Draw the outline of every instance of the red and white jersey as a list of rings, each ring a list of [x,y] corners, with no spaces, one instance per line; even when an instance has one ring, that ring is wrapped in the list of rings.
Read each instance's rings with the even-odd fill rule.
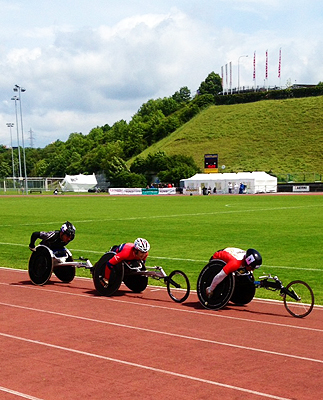
[[[241,268],[245,267],[245,257],[246,251],[239,248],[229,247],[218,251],[213,254],[212,259],[218,259],[222,260],[227,264],[223,267],[223,271],[228,275],[228,274],[236,271]]]
[[[108,264],[114,266],[120,263],[120,262],[125,261],[139,260],[142,259],[138,257],[135,251],[134,244],[132,243],[125,243],[121,245],[116,249],[116,253],[108,262]],[[147,252],[143,260],[144,262],[148,256],[148,252]]]

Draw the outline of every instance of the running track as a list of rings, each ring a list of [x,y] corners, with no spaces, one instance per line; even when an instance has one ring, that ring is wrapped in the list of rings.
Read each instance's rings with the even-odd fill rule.
[[[159,399],[219,399],[223,400],[286,399],[309,400],[323,398],[323,308],[317,306],[309,317],[302,319],[296,319],[289,315],[281,302],[274,302],[254,300],[245,307],[230,306],[218,312],[201,309],[194,291],[184,304],[175,304],[164,289],[149,287],[141,294],[134,294],[122,286],[116,296],[109,298],[97,296],[89,279],[76,278],[69,284],[60,283],[54,276],[46,286],[38,287],[30,283],[27,271],[0,268],[0,400],[40,399],[44,400]]]

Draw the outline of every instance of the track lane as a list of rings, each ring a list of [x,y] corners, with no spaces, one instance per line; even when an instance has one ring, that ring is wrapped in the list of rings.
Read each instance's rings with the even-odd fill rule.
[[[88,280],[75,280],[69,286],[56,283],[41,288],[28,285],[23,279],[19,281],[16,273],[14,281],[11,276],[6,284],[1,278],[0,292],[2,301],[0,305],[1,316],[6,322],[6,333],[1,329],[4,338],[19,342],[22,347],[29,343],[28,340],[42,343],[32,343],[42,355],[36,362],[42,367],[48,351],[40,351],[39,347],[49,347],[52,352],[86,352],[73,354],[77,365],[92,354],[104,361],[105,369],[122,372],[124,366],[123,362],[131,363],[132,372],[140,381],[137,364],[143,365],[145,378],[148,370],[154,375],[153,381],[160,379],[168,383],[180,380],[171,397],[183,398],[184,394],[192,399],[192,393],[202,393],[197,398],[203,398],[214,393],[221,394],[223,399],[242,398],[243,393],[249,393],[247,398],[258,398],[266,395],[277,396],[283,388],[290,397],[295,390],[295,395],[299,395],[303,384],[299,379],[299,371],[305,364],[306,374],[318,379],[318,365],[316,361],[302,359],[303,354],[294,353],[300,358],[292,359],[290,346],[285,354],[267,354],[269,339],[276,330],[280,337],[275,346],[283,341],[282,348],[291,341],[291,335],[295,340],[295,333],[305,335],[309,333],[306,329],[295,329],[293,317],[286,319],[293,324],[269,325],[237,318],[214,318],[212,312],[169,302],[166,294],[161,291],[146,291],[141,295],[127,294],[111,299],[95,296],[91,290]],[[266,345],[260,347],[263,353],[254,351],[250,343],[250,329],[254,337],[260,328],[259,336]],[[283,365],[288,374],[279,385],[279,378],[275,379],[276,384],[273,391],[273,377],[278,374],[277,365]],[[314,329],[310,332],[313,336],[322,334],[318,328],[303,322],[303,328]],[[254,383],[254,371],[260,370],[263,376]],[[127,390],[121,385],[119,398],[125,398]],[[23,326],[18,326],[20,321],[28,315],[28,322]],[[102,384],[105,380],[106,372],[99,374]],[[224,311],[236,314],[236,309]],[[196,386],[200,387],[198,392],[192,391]],[[19,363],[22,357],[18,356],[15,360]],[[168,398],[165,392],[161,398]],[[321,360],[316,352],[316,360]],[[259,342],[253,339],[252,345]],[[194,304],[194,295],[190,301]],[[152,307],[144,306],[148,302]],[[241,369],[244,373],[241,381]],[[299,350],[299,345],[292,350]],[[114,380],[119,378],[113,374]],[[147,393],[151,393],[148,385]],[[189,312],[181,311],[188,308]],[[140,398],[145,398],[142,392]],[[247,336],[242,335],[245,330]],[[252,327],[256,324],[257,330]]]

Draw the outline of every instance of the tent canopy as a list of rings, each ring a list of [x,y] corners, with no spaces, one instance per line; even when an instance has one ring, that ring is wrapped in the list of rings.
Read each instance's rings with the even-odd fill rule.
[[[97,180],[96,179],[95,174],[91,175],[86,175],[80,174],[78,175],[66,175],[63,181],[60,185],[61,185],[62,191],[86,192],[90,189],[94,188],[97,184]]]
[[[247,193],[258,193],[277,192],[277,178],[262,171],[256,171],[254,172],[224,173],[196,174],[190,178],[181,180],[181,186],[187,190],[199,190],[204,187],[213,189],[216,188],[217,193],[229,193],[229,185],[232,186],[232,193],[236,192],[242,182],[245,185]]]

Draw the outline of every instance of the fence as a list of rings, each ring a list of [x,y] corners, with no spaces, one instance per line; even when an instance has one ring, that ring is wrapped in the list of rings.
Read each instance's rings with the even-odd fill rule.
[[[58,177],[27,177],[27,187],[28,191],[53,191],[57,188],[60,189],[60,183],[65,179]],[[24,178],[14,178],[10,177],[8,178],[0,179],[0,192],[16,194],[25,194],[26,183]]]

